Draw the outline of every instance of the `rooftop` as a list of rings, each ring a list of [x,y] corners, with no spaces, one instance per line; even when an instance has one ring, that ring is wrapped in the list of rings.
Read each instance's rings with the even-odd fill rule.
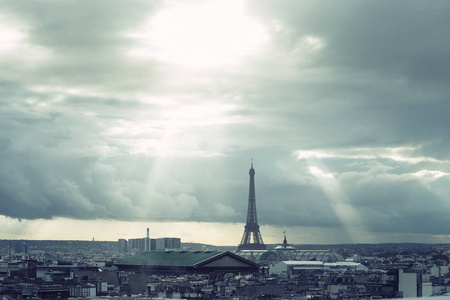
[[[120,262],[119,264],[134,265],[142,265],[165,266],[192,266],[197,264],[203,261],[225,252],[226,251],[172,251],[168,252],[162,251],[148,251],[131,257]]]

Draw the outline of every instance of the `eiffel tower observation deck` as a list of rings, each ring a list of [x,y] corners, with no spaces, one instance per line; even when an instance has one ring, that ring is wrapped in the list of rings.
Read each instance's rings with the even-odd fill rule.
[[[255,171],[253,167],[253,160],[251,166],[249,173],[250,177],[249,192],[248,206],[247,219],[243,236],[240,244],[238,247],[238,251],[245,250],[266,250],[266,246],[263,241],[259,228],[257,217],[256,207],[255,186],[254,175],[255,177]]]

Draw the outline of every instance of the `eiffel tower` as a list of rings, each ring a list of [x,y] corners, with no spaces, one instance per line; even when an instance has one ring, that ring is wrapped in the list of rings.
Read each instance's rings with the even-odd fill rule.
[[[247,221],[242,239],[240,244],[238,247],[238,251],[243,250],[266,250],[266,246],[263,241],[259,228],[257,217],[256,207],[255,190],[255,186],[254,179],[255,171],[253,168],[253,159],[249,173],[250,177],[249,191],[248,208],[247,217]],[[251,240],[253,236],[253,241]]]

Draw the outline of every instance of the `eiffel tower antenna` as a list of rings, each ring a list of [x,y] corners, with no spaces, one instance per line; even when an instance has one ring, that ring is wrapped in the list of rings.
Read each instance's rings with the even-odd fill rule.
[[[254,179],[255,171],[253,167],[253,159],[251,159],[251,167],[249,171],[250,178],[249,189],[248,209],[247,216],[247,221],[245,227],[244,233],[240,244],[238,247],[238,251],[243,250],[266,250],[266,246],[263,241],[259,228],[257,217],[256,207],[255,188],[255,183]]]

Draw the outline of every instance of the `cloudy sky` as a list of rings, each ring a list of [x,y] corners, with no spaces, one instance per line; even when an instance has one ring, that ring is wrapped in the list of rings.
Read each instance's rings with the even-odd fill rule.
[[[145,236],[147,226],[152,237],[177,236],[186,241],[228,245],[238,245],[246,221],[250,162],[254,161],[258,218],[264,243],[281,243],[285,229],[290,243],[424,242],[450,243],[450,53],[450,4],[447,0],[423,1],[323,1],[317,0],[193,1],[0,1],[0,239],[50,239],[113,240]]]

